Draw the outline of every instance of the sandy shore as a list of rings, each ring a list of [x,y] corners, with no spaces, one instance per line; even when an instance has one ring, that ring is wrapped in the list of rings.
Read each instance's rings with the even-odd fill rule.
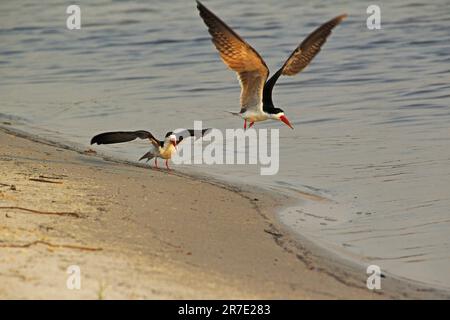
[[[55,146],[35,142],[2,129],[0,137],[0,298],[124,299],[225,298],[301,299],[322,298],[416,298],[441,297],[441,293],[431,289],[418,287],[388,278],[383,280],[383,289],[374,293],[365,287],[366,271],[346,264],[290,237],[276,219],[274,213],[275,208],[286,205],[289,199],[277,195],[265,194],[260,190],[222,184],[205,178],[186,176],[176,170],[170,172],[105,161],[94,154],[85,154]],[[81,271],[81,290],[67,289],[67,268],[72,265],[79,266]]]

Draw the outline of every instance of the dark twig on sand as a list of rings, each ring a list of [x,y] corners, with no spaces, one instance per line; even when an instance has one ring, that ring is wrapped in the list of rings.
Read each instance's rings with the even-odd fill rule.
[[[62,180],[63,178],[63,176],[50,176],[40,175],[39,178],[44,179],[51,179]]]
[[[272,230],[266,229],[264,229],[264,233],[265,232],[272,235],[273,236],[279,238],[277,237],[281,237],[284,236],[280,233]]]
[[[40,178],[32,178],[28,179],[31,181],[40,182],[48,183],[57,184],[61,184],[64,182],[60,181],[53,181]]]
[[[29,213],[47,215],[52,215],[65,216],[69,216],[73,217],[80,218],[80,214],[73,212],[50,212],[35,210],[21,207],[15,206],[0,206],[0,209],[19,210]]]
[[[83,246],[67,244],[54,244],[50,242],[41,240],[37,240],[35,241],[34,241],[22,244],[4,244],[0,243],[0,247],[5,248],[28,248],[34,245],[41,244],[54,248],[64,248],[81,250],[90,251],[99,251],[104,249],[100,248],[99,248]]]

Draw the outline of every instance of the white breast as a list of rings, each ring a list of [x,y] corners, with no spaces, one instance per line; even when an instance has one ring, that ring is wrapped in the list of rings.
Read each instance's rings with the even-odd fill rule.
[[[253,110],[248,110],[245,112],[241,114],[241,117],[251,122],[256,122],[263,121],[269,119],[269,117],[265,112],[257,110],[251,109]]]
[[[164,159],[170,159],[172,156],[176,151],[175,147],[171,143],[167,143],[161,148],[160,146],[159,150],[159,154],[158,156]]]

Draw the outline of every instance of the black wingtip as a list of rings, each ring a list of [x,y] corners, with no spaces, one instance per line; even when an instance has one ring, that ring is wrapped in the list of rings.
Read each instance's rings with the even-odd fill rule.
[[[104,144],[103,138],[105,134],[103,133],[99,134],[98,134],[93,137],[90,142],[91,145],[95,144],[99,145]]]
[[[207,9],[200,1],[196,0],[197,5],[197,9],[201,12],[207,10]]]
[[[97,136],[95,136],[91,139],[90,144],[92,145],[98,143],[96,144],[100,144],[97,140]]]
[[[206,133],[212,129],[213,128],[205,128],[207,129],[202,129],[201,133],[202,133],[200,137],[195,137],[198,139],[203,138],[203,137]]]
[[[212,128],[205,128],[207,129],[202,129],[201,132],[201,137],[197,137],[199,138],[203,137],[208,131],[212,130]],[[194,130],[194,134],[195,136],[195,132]]]

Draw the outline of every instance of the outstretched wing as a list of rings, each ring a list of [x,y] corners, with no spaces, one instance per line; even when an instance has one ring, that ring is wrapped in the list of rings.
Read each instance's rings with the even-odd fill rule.
[[[91,144],[97,143],[98,145],[105,144],[123,143],[124,142],[132,141],[138,138],[143,139],[149,139],[153,145],[158,146],[159,142],[150,132],[142,130],[137,131],[125,131],[107,132],[99,134],[95,136],[91,139]]]
[[[263,95],[264,105],[273,106],[272,99],[272,90],[280,75],[285,75],[289,76],[296,75],[306,67],[320,51],[322,46],[326,41],[328,37],[331,33],[333,28],[334,28],[348,15],[345,14],[338,16],[327,22],[322,25],[313,32],[305,39],[301,43],[293,52],[278,71],[269,79],[265,85]]]
[[[177,145],[185,139],[191,137],[200,138],[204,136],[211,128],[207,128],[207,129],[198,130],[190,129],[183,129],[179,131],[173,132],[172,131],[167,133],[165,137],[167,138],[171,135],[174,134],[177,138]]]
[[[197,0],[197,7],[203,20],[207,26],[213,42],[225,64],[231,69],[237,72],[241,87],[241,95],[240,99],[241,107],[241,112],[245,112],[245,110],[260,108],[262,103],[262,94],[265,82],[269,76],[269,71],[264,61],[255,49],[254,49],[220,19],[202,4]]]

